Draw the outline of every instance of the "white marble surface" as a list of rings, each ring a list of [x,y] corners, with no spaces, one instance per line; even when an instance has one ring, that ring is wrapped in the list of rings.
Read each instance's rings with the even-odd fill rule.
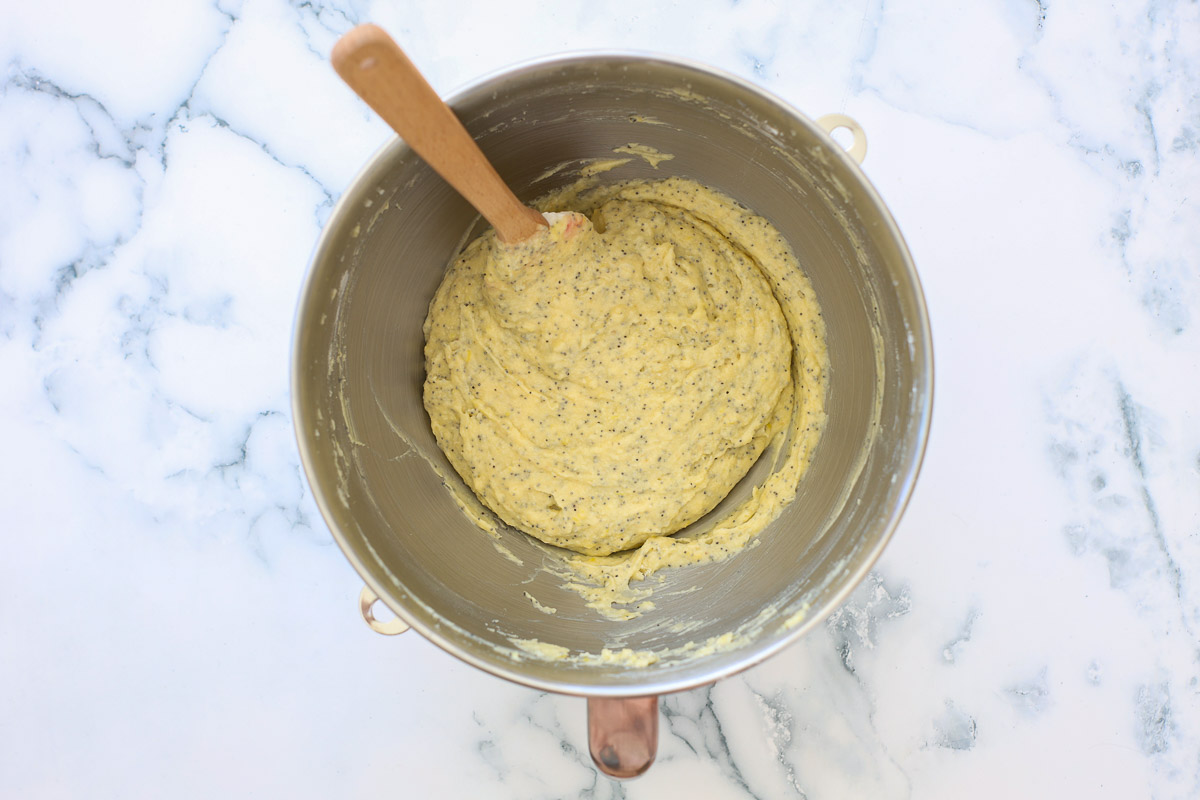
[[[829,798],[974,797],[1196,798],[1200,788],[1200,9],[1194,1],[1103,4],[1067,0],[621,3],[171,1],[100,3],[4,3],[0,16],[0,488],[0,797]],[[387,26],[443,92],[511,62],[576,48],[634,47],[700,59],[758,82],[812,115],[844,110],[871,135],[865,168],[904,230],[925,285],[937,351],[937,402],[925,469],[903,524],[869,581],[821,629],[763,665],[711,687],[664,699],[660,762],[645,777],[623,785],[598,776],[587,759],[583,702],[516,687],[463,665],[413,634],[390,640],[367,631],[354,608],[360,582],[332,541],[300,473],[290,424],[287,375],[291,318],[307,257],[334,200],[388,132],[336,79],[326,60],[334,37],[361,20]]]

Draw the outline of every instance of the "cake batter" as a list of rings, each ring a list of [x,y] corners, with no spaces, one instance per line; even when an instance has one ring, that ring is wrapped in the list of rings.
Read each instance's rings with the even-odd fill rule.
[[[571,560],[597,608],[630,601],[628,582],[660,567],[721,559],[741,548],[790,501],[824,422],[823,404],[827,367],[823,323],[810,287],[783,238],[767,221],[723,195],[692,181],[672,179],[623,183],[546,198],[544,210],[583,212],[553,215],[550,229],[517,246],[500,246],[491,231],[470,244],[449,268],[425,321],[427,375],[423,397],[438,443],[468,486],[504,522],[549,543],[589,557]],[[783,443],[777,467],[753,496],[704,533],[691,539],[670,537],[713,508],[745,474],[772,440]]]

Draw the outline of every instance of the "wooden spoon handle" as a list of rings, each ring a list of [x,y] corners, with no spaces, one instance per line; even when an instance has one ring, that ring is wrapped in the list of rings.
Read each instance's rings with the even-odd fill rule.
[[[520,201],[503,181],[450,108],[442,100],[390,36],[378,26],[365,24],[354,28],[341,37],[332,50],[331,58],[334,68],[346,83],[373,109],[440,175],[479,211],[494,226],[501,241],[509,243],[525,240],[547,224],[543,216]]]

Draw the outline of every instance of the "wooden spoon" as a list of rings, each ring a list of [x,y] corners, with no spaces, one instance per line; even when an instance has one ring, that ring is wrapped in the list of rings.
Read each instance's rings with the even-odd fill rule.
[[[339,39],[332,50],[331,62],[342,79],[440,175],[480,212],[494,228],[501,243],[512,244],[528,239],[549,224],[542,214],[522,203],[504,182],[455,115],[388,34],[377,26],[365,23],[354,28]]]

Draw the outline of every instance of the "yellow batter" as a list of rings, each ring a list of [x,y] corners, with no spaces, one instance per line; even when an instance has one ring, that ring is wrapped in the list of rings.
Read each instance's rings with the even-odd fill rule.
[[[551,229],[518,247],[501,247],[490,232],[472,243],[451,266],[431,305],[425,325],[427,377],[423,396],[434,434],[451,463],[484,504],[511,526],[591,558],[572,558],[577,586],[599,611],[637,598],[627,584],[661,567],[722,559],[744,546],[789,503],[822,427],[827,360],[819,308],[793,254],[773,225],[721,194],[684,179],[621,183],[584,192],[565,191],[541,204],[547,210],[575,209],[584,213],[555,215]],[[774,471],[749,499],[704,533],[688,539],[670,537],[716,505],[772,442],[786,438]]]

